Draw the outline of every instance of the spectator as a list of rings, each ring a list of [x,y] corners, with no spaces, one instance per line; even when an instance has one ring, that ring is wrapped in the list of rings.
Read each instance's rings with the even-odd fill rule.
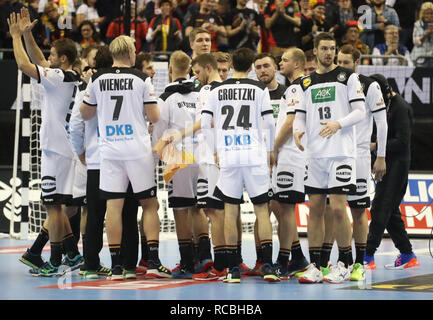
[[[99,33],[104,36],[105,36],[109,25],[114,19],[122,15],[121,3],[125,0],[98,0],[96,4],[97,11],[99,16],[107,18],[103,22],[99,24],[100,29]]]
[[[364,31],[360,39],[371,48],[380,43],[384,43],[384,30],[387,25],[394,25],[400,27],[399,18],[395,10],[392,8],[385,6],[385,0],[371,0],[371,15],[367,13],[365,16],[369,18],[368,21],[362,21]]]
[[[147,48],[146,39],[148,28],[146,21],[142,20],[136,16],[136,6],[135,2],[131,2],[131,15],[130,36],[135,39],[135,44],[137,53]],[[120,16],[110,23],[107,30],[106,34],[106,38],[107,42],[111,42],[115,38],[120,35],[125,34],[124,29],[123,16]]]
[[[100,39],[99,32],[98,34],[93,23],[89,21],[86,20],[81,23],[77,30],[77,37],[76,41],[77,45],[77,51],[80,53],[91,44],[95,44],[102,45],[103,43]]]
[[[375,55],[393,55],[402,57],[400,58],[373,58],[373,65],[407,65],[412,66],[413,64],[410,57],[410,53],[408,49],[403,45],[399,43],[399,28],[394,25],[388,25],[385,29],[385,42],[374,47],[372,54]]]
[[[259,41],[260,33],[259,26],[264,27],[264,21],[263,16],[260,15],[255,11],[246,7],[248,0],[237,0],[237,6],[234,8],[227,14],[225,24],[226,29],[229,40],[229,46],[231,51],[242,47],[249,48],[255,51],[257,50],[257,45]]]
[[[399,18],[400,26],[400,42],[404,45],[410,50],[412,50],[414,45],[412,39],[414,25],[418,15],[422,2],[427,2],[422,0],[386,0],[386,5],[393,8],[396,12]]]
[[[228,77],[231,69],[232,59],[231,61],[231,56],[229,53],[223,52],[214,52],[213,54],[215,57],[217,61],[217,66],[219,75],[222,81],[225,81]]]
[[[290,47],[297,46],[297,43],[294,28],[301,26],[301,18],[296,16],[299,12],[299,6],[297,2],[293,0],[274,0],[267,5],[264,15],[266,28],[269,29],[269,52],[274,56],[281,54]]]
[[[432,65],[433,54],[433,2],[426,2],[422,4],[420,13],[419,20],[415,22],[413,33],[413,41],[414,45],[411,57],[413,62],[417,65],[422,65],[424,64],[430,66]],[[422,56],[431,56],[431,58],[426,61],[424,58],[417,59]]]
[[[357,20],[357,11],[353,8],[351,0],[338,0],[338,5],[336,10],[329,12],[326,18],[330,27],[329,31],[334,33],[334,37],[337,39],[337,43],[341,43],[343,37],[345,32],[345,26],[348,21],[352,21]]]
[[[345,26],[345,33],[344,40],[342,44],[345,45],[345,44],[349,44],[356,48],[363,55],[369,55],[370,53],[370,48],[360,40],[360,36],[361,30],[359,26],[359,22],[357,21],[347,21],[346,25]],[[370,64],[370,59],[368,58],[363,58],[361,62],[361,64],[366,65]]]
[[[74,14],[76,10],[75,9],[74,0],[40,0],[39,3],[38,7],[38,11],[41,15],[44,11],[45,7],[47,3],[51,2],[56,4],[60,10],[59,14],[62,15],[68,15],[66,14],[72,15]]]
[[[84,3],[80,6],[78,8],[76,14],[76,24],[79,25],[85,20],[87,20],[93,23],[94,23],[95,27],[98,32],[100,31],[100,27],[99,24],[104,22],[105,18],[106,17],[100,17],[96,8],[96,6],[97,0],[83,0]]]
[[[230,0],[217,0],[217,2],[215,2],[215,12],[222,21],[224,22],[226,19],[227,14],[230,12],[231,8],[231,4]],[[228,38],[226,32],[224,34],[220,33],[219,35],[218,33],[218,51],[220,51],[227,52],[229,48]]]
[[[71,31],[69,28],[65,28],[59,29],[59,20],[61,17],[59,13],[59,9],[57,5],[53,2],[48,2],[45,7],[44,12],[42,15],[42,22],[45,28],[45,36],[43,42],[44,47],[48,48],[52,42],[58,39],[67,38],[71,38]]]
[[[312,16],[306,16],[306,19],[301,20],[300,36],[301,40],[301,46],[304,51],[313,49],[313,43],[315,36],[322,32],[328,31],[325,21],[325,0],[310,0],[310,7],[312,11]]]
[[[220,34],[224,36],[226,33],[224,25],[224,22],[221,17],[212,10],[216,1],[217,0],[201,0],[200,4],[200,8],[199,12],[192,15],[188,20],[186,24],[187,26],[185,30],[185,36],[188,37],[193,29],[197,27],[201,27],[208,30],[211,35],[211,51],[218,51],[218,35]]]
[[[150,47],[151,51],[175,51],[180,43],[182,39],[182,30],[180,21],[176,18],[172,17],[171,13],[172,7],[171,0],[160,0],[159,5],[160,10],[161,8],[161,13],[156,16],[150,21],[148,30],[146,40],[151,43]]]

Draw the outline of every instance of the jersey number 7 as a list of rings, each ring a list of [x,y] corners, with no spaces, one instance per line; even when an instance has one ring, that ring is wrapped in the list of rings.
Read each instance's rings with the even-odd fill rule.
[[[117,121],[119,118],[119,116],[123,101],[123,96],[111,96],[111,100],[116,100],[115,108],[114,109],[112,121]]]

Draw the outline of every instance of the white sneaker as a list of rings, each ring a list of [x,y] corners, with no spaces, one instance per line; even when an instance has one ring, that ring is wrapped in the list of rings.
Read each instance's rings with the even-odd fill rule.
[[[313,263],[309,265],[308,266],[306,270],[298,279],[299,283],[321,283],[323,279],[323,277],[322,272],[318,269],[316,267],[314,263]]]
[[[324,281],[335,284],[339,284],[350,279],[351,272],[350,267],[346,268],[344,264],[340,261],[335,265],[331,266],[330,271],[330,273],[323,278]]]

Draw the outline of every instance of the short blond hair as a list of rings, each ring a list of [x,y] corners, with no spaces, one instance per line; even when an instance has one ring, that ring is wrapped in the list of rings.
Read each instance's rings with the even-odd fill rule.
[[[285,51],[285,53],[290,54],[291,54],[293,60],[300,63],[302,69],[304,69],[306,64],[307,60],[306,56],[303,50],[293,47],[295,48],[291,48]]]
[[[129,53],[136,50],[135,48],[134,39],[128,36],[122,35],[117,37],[109,44],[109,49],[113,57],[113,59],[121,59],[129,57]]]
[[[216,58],[217,62],[222,63],[231,63],[231,55],[229,53],[223,52],[212,52],[212,55]]]
[[[433,3],[431,2],[424,2],[421,7],[420,9],[419,18],[421,21],[424,17],[424,14],[426,10],[433,10]]]
[[[190,67],[191,63],[191,59],[185,52],[178,50],[174,51],[170,57],[170,64],[175,71],[179,73],[182,73],[187,72]]]

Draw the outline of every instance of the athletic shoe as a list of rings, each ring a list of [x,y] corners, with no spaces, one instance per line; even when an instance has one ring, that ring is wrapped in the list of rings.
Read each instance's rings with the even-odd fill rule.
[[[111,270],[111,274],[107,279],[115,281],[123,280],[124,279],[123,275],[123,271],[121,266],[119,265],[115,265]]]
[[[136,279],[137,277],[135,268],[134,270],[131,270],[123,269],[122,275],[124,280]]]
[[[363,266],[359,263],[355,263],[353,266],[353,269],[351,273],[350,280],[353,281],[361,281],[365,280],[365,270]]]
[[[175,272],[179,271],[181,268],[181,264],[179,263],[177,263],[175,267],[175,269],[174,267],[171,271],[172,273]]]
[[[228,272],[226,276],[223,280],[224,283],[239,283],[241,282],[240,269],[238,266],[231,268]]]
[[[159,260],[156,262],[149,260],[148,263],[148,267],[146,276],[148,277],[157,278],[171,278],[172,274],[170,270],[164,267]]]
[[[225,269],[222,271],[218,271],[214,268],[213,267],[210,271],[196,274],[194,274],[192,278],[193,280],[202,281],[210,281],[219,280],[227,276],[227,273]]]
[[[364,255],[364,267],[367,271],[367,269],[372,270],[376,269],[376,265],[374,260],[374,256],[369,256],[365,254]]]
[[[54,266],[48,261],[46,261],[39,269],[35,270],[34,268],[35,273],[32,273],[33,276],[40,277],[52,277],[61,276],[66,272],[59,270],[59,266]]]
[[[263,279],[268,282],[280,282],[280,278],[278,276],[276,271],[270,264],[266,263],[262,265]]]
[[[305,257],[301,258],[303,259],[295,259],[297,260],[292,259],[288,265],[288,272],[290,277],[297,276],[295,275],[304,271],[308,268],[309,264]]]
[[[136,268],[136,273],[139,274],[145,274],[147,273],[148,261],[141,259],[139,262],[138,266]]]
[[[420,264],[415,254],[413,253],[409,254],[405,254],[401,253],[402,254],[398,255],[394,263],[395,264],[391,264],[385,265],[386,270],[387,269],[394,270],[401,270],[413,267],[419,266]]]
[[[80,273],[81,275],[82,273],[83,278],[88,279],[98,279],[100,275],[101,276],[107,276],[107,277],[111,276],[111,269],[101,266],[99,266],[99,268],[95,270],[85,270],[81,273],[81,270]]]
[[[303,273],[304,274],[300,275],[298,279],[299,283],[322,283],[323,279],[323,277],[322,272],[318,269],[316,267],[314,263],[311,263]]]
[[[32,268],[33,269],[38,269],[44,265],[44,262],[41,256],[42,255],[36,255],[30,252],[30,249],[27,249],[26,251],[19,260],[19,261]]]
[[[332,267],[332,265],[329,261],[327,267],[322,267],[321,265],[320,269],[324,278],[326,276],[331,272],[330,268]]]
[[[193,268],[192,270],[188,270],[186,266],[182,266],[182,264],[179,269],[176,271],[172,272],[172,278],[175,279],[192,279],[192,278],[194,274]]]
[[[274,268],[278,277],[282,280],[289,280],[290,278],[288,271],[288,268],[286,264],[286,266],[282,266],[282,265],[278,263],[274,265]]]
[[[256,261],[254,268],[250,269],[247,270],[242,273],[242,276],[263,276],[263,274],[261,271],[262,265],[263,267],[263,262],[261,261]]]
[[[68,255],[65,256],[62,262],[62,266],[66,266],[67,267],[72,271],[76,269],[77,269],[84,264],[84,257],[79,254],[78,254],[73,258],[69,258]]]
[[[213,267],[213,261],[210,259],[205,259],[201,261],[195,266],[195,273],[203,273],[208,271],[209,270]]]
[[[240,272],[241,276],[246,276],[247,273],[251,271],[251,269],[246,265],[242,262],[238,265]]]
[[[336,284],[340,284],[350,279],[350,269],[345,267],[344,263],[340,261],[337,264],[330,267],[330,273],[327,275],[323,277],[323,281],[330,283]]]

